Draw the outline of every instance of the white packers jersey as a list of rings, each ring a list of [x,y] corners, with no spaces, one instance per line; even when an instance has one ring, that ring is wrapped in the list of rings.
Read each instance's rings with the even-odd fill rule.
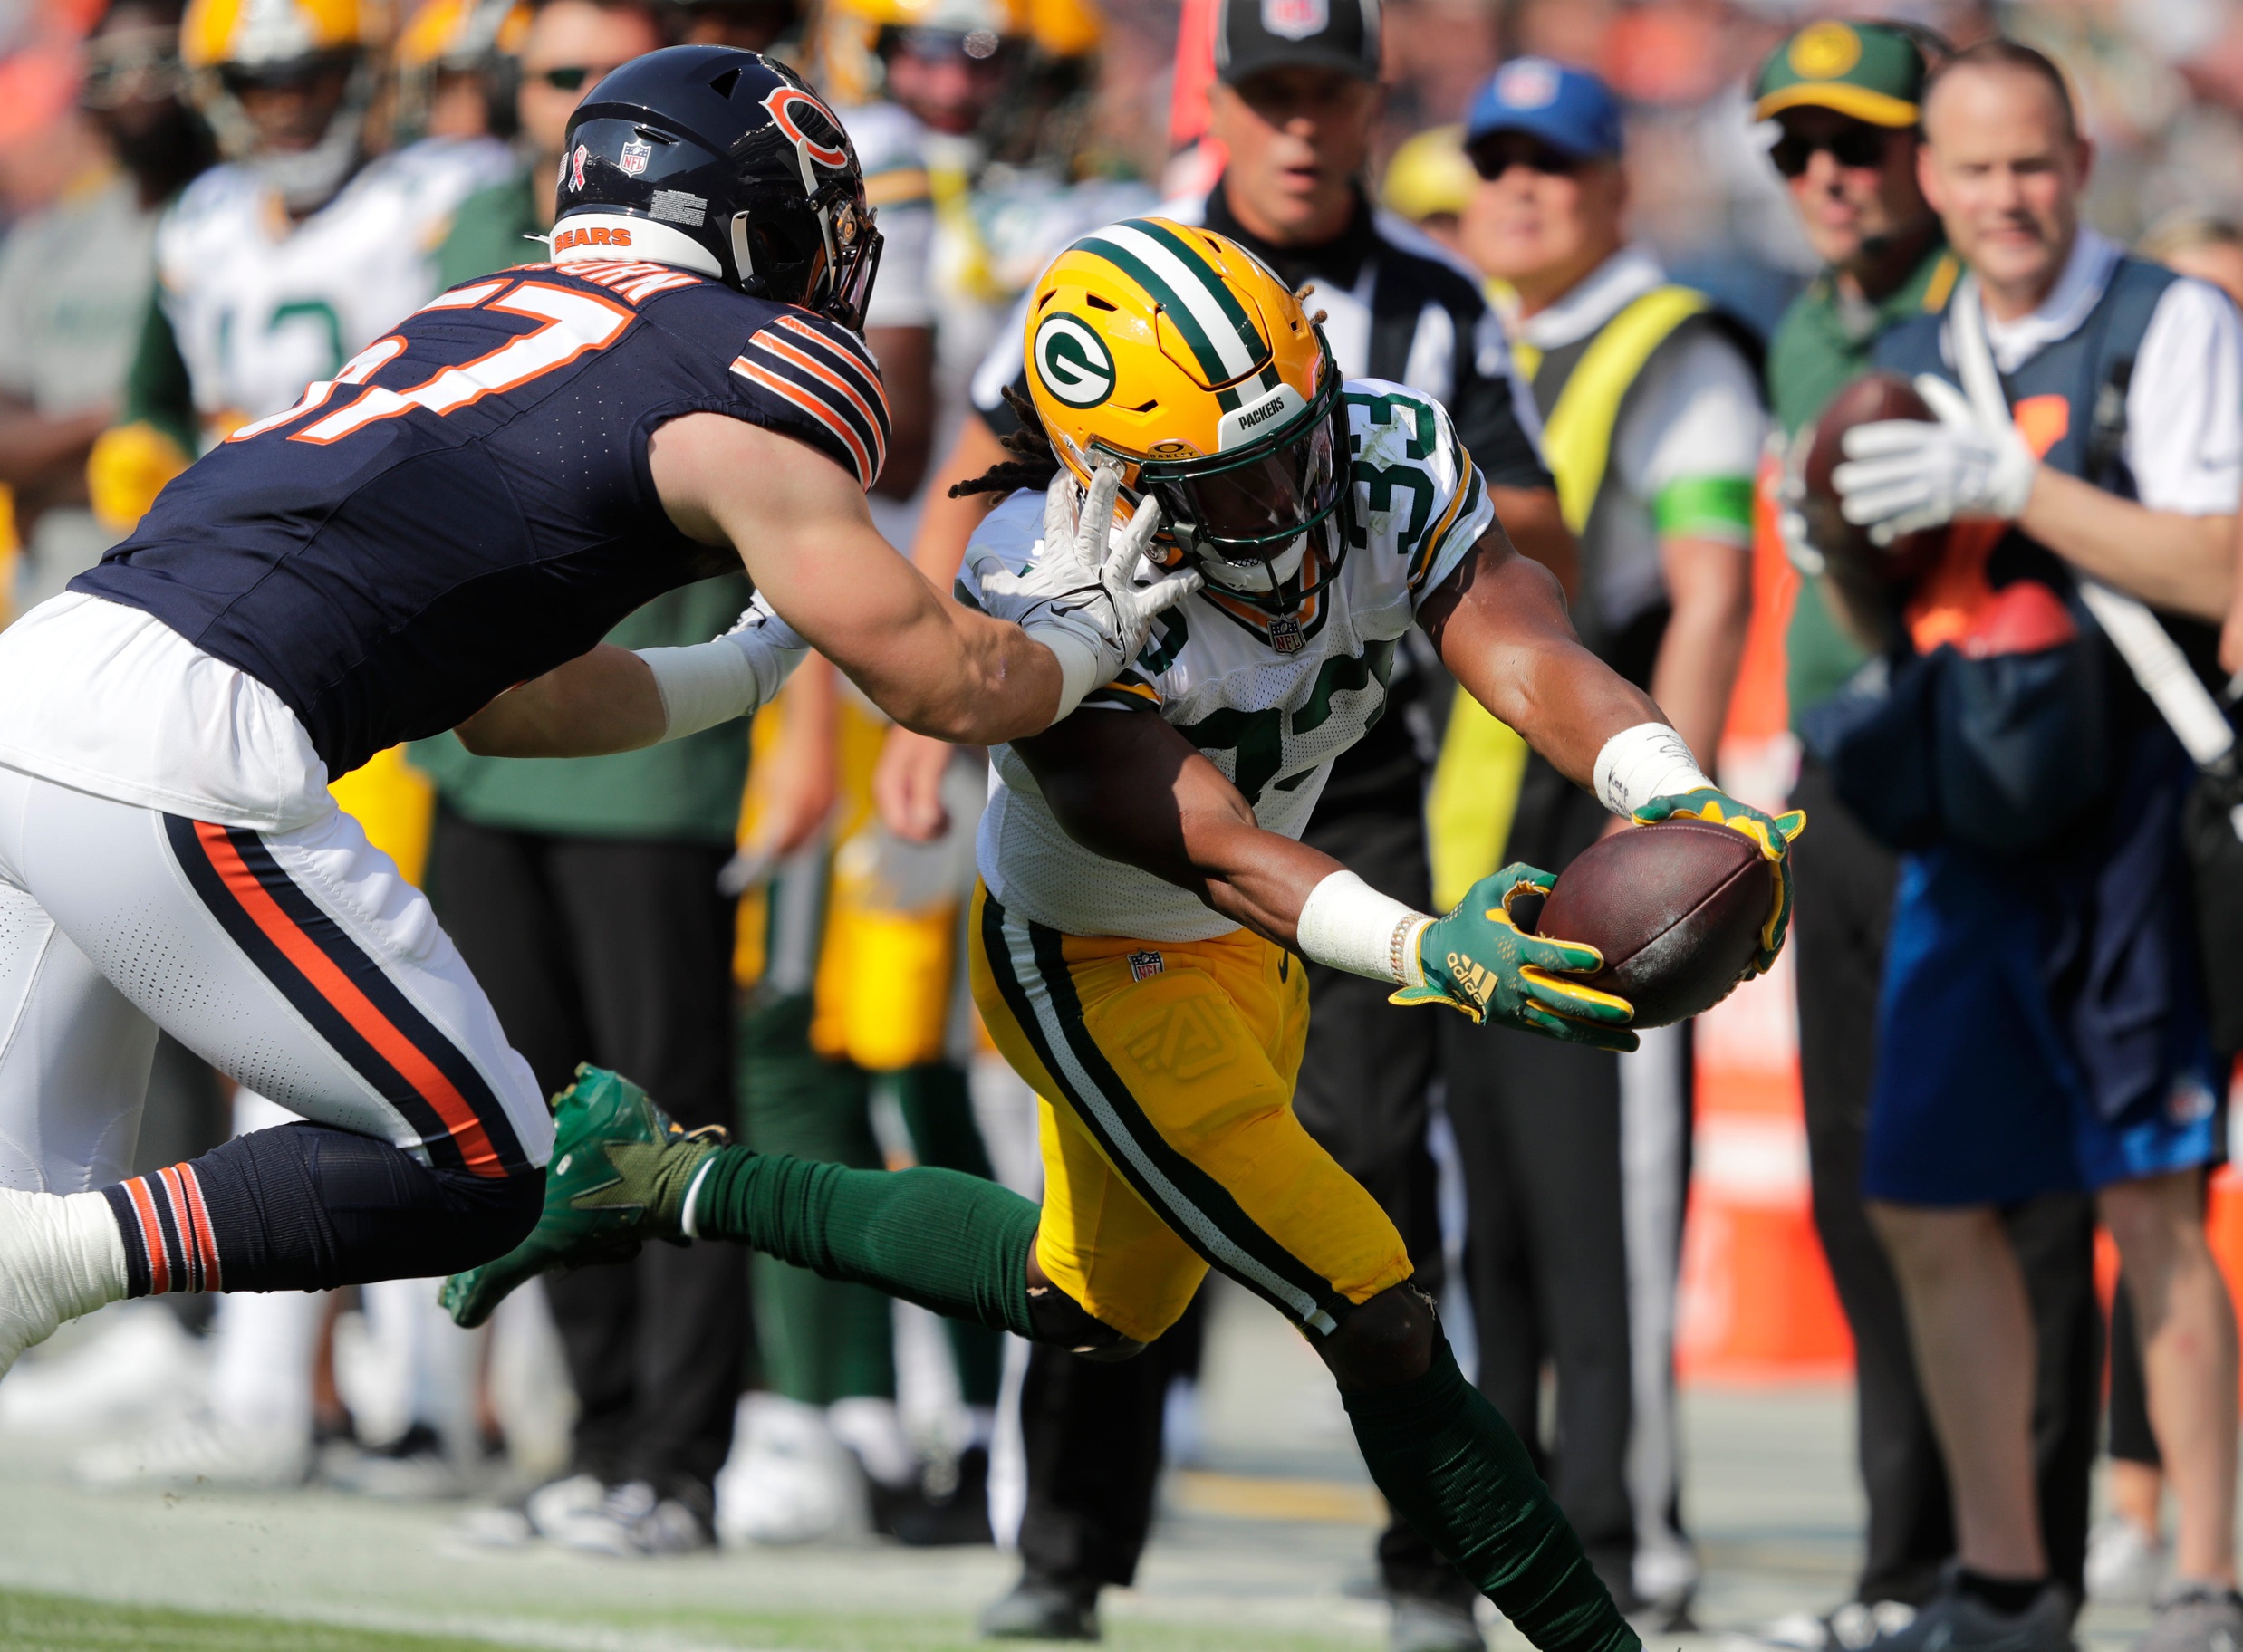
[[[1263,828],[1297,840],[1304,831],[1335,757],[1358,741],[1382,714],[1395,647],[1414,622],[1419,606],[1461,563],[1496,519],[1481,476],[1439,403],[1398,383],[1361,379],[1343,386],[1353,466],[1353,498],[1343,507],[1350,545],[1336,576],[1292,616],[1278,620],[1203,590],[1156,621],[1151,642],[1129,671],[1084,699],[1084,716],[1159,712],[1240,789]],[[1055,820],[1023,760],[1007,745],[994,748],[995,780],[977,840],[978,871],[994,897],[1025,918],[1067,933],[1179,942],[1211,938],[1237,928],[1183,889],[1077,845]],[[1004,503],[976,533],[963,581],[977,596],[971,568],[992,554],[1016,568],[1028,561],[1041,534],[1043,497],[1024,492]]]
[[[505,147],[493,139],[429,139],[368,163],[328,205],[292,226],[271,188],[238,165],[220,165],[199,177],[165,215],[156,237],[160,300],[191,381],[197,412],[208,427],[264,417],[292,406],[308,382],[323,379],[435,294],[434,255],[464,197],[510,177],[514,164]],[[524,261],[542,255],[537,246],[525,243]]]

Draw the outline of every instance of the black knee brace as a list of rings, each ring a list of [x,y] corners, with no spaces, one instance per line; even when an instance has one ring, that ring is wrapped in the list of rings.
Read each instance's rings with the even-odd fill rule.
[[[505,1253],[532,1231],[543,1205],[544,1171],[535,1167],[504,1177],[483,1177],[461,1168],[431,1168],[386,1141],[328,1127],[299,1122],[238,1137],[185,1166],[106,1189],[125,1236],[130,1293],[202,1289],[241,1291],[319,1290],[390,1278],[428,1277],[458,1272]]]

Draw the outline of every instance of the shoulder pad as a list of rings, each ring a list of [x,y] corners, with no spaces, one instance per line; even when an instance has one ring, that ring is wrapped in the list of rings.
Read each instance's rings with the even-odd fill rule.
[[[731,372],[767,395],[785,403],[825,431],[848,456],[862,487],[870,491],[884,465],[891,424],[878,365],[860,339],[838,324],[803,308],[782,308],[751,337],[731,366]]]

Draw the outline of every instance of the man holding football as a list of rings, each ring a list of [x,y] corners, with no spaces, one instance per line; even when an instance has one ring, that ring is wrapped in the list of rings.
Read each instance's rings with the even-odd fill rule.
[[[1411,910],[1297,840],[1334,759],[1379,717],[1394,645],[1420,624],[1465,688],[1619,813],[1646,823],[1689,814],[1745,832],[1776,871],[1755,967],[1773,962],[1788,917],[1787,849],[1803,819],[1759,815],[1714,788],[1653,703],[1579,646],[1552,575],[1513,551],[1447,415],[1432,399],[1385,380],[1342,380],[1318,327],[1287,287],[1234,242],[1156,217],[1102,229],[1063,253],[1031,293],[1025,335],[1034,419],[990,484],[1013,494],[984,523],[969,553],[968,591],[1055,544],[1102,545],[1127,501],[1122,560],[1143,551],[1206,581],[1064,726],[996,752],[999,787],[982,821],[973,968],[977,1001],[1000,1050],[1040,1095],[1046,1193],[1041,1207],[989,1182],[935,1170],[864,1173],[683,1137],[636,1088],[590,1068],[556,1109],[558,1164],[537,1232],[514,1253],[447,1287],[457,1315],[472,1323],[530,1273],[660,1239],[728,1238],[946,1312],[1107,1359],[1135,1354],[1173,1323],[1212,1264],[1295,1320],[1333,1372],[1372,1475],[1391,1503],[1539,1647],[1603,1650],[1638,1645],[1500,1415],[1463,1379],[1392,1223],[1301,1126],[1290,1105],[1306,1025],[1304,957],[1391,984],[1396,997],[1610,1050],[1633,1047],[1630,1004],[1573,979],[1602,965],[1595,949],[1536,936],[1524,917],[1549,875],[1516,866],[1484,879],[1444,918]]]

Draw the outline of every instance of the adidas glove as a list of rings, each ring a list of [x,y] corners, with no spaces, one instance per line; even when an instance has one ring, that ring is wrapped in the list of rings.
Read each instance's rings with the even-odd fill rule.
[[[1563,978],[1602,969],[1603,956],[1593,946],[1539,936],[1519,927],[1511,912],[1512,902],[1531,895],[1545,895],[1556,881],[1551,873],[1516,863],[1476,883],[1453,912],[1424,924],[1417,936],[1418,981],[1391,994],[1395,1004],[1442,1004],[1467,1015],[1477,1023],[1493,1022],[1570,1042],[1619,1052],[1636,1050],[1639,1039],[1626,1026],[1634,1011],[1624,999]]]

